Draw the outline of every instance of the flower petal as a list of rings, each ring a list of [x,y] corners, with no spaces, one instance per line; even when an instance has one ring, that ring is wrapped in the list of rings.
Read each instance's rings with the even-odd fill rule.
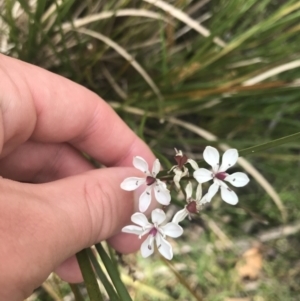
[[[159,159],[156,159],[153,164],[152,171],[152,176],[155,177],[156,177],[160,170],[160,164]]]
[[[143,229],[141,227],[133,225],[129,225],[127,226],[126,226],[122,228],[122,232],[133,234],[140,235],[142,235],[143,231]]]
[[[212,179],[213,178],[213,174],[212,171],[210,171],[204,168],[201,168],[195,171],[194,170],[193,176],[199,183],[203,183],[208,181]]]
[[[153,236],[151,235],[149,235],[146,240],[142,243],[141,248],[140,247],[142,257],[147,258],[145,257],[149,257],[152,253],[153,255],[154,250],[153,241]]]
[[[139,209],[141,212],[145,212],[148,208],[151,202],[151,194],[152,186],[148,186],[145,191],[140,195],[139,202]]]
[[[222,164],[220,168],[219,167],[219,172],[223,172],[227,170],[229,168],[236,164],[236,163],[238,159],[238,151],[235,149],[228,149],[223,155],[222,160]]]
[[[186,199],[190,199],[192,195],[192,183],[189,181],[185,189],[186,195]]]
[[[211,199],[212,199],[208,193],[206,193],[202,198],[199,203],[201,205],[203,205],[211,201]]]
[[[159,228],[163,231],[163,233],[166,235],[174,238],[178,237],[182,235],[183,231],[182,227],[177,224],[178,223],[171,222]]]
[[[135,156],[133,159],[133,164],[136,169],[140,170],[146,174],[148,175],[149,173],[149,169],[148,164],[143,158],[139,156]]]
[[[200,169],[199,168],[197,162],[192,159],[188,159],[187,162],[191,165],[194,170]]]
[[[136,224],[144,228],[150,224],[148,221],[147,217],[142,213],[138,212],[136,213],[134,213],[131,217],[131,221]]]
[[[166,188],[165,187],[164,183],[158,180],[155,186],[154,187],[155,197],[158,202],[163,205],[169,205],[171,198],[170,191]]]
[[[158,209],[154,209],[151,214],[152,223],[155,224],[160,225],[161,223],[165,221],[166,217],[165,213],[162,209],[156,208]]]
[[[189,212],[188,211],[186,208],[183,209],[177,212],[174,216],[172,220],[173,223],[179,223],[183,220],[185,219]]]
[[[179,191],[180,189],[180,185],[179,183],[183,175],[183,173],[179,168],[175,167],[173,170],[175,174],[173,178],[173,181],[176,186]]]
[[[212,167],[214,171],[217,171],[219,166],[219,160],[220,158],[218,150],[216,148],[209,146],[207,146],[204,151],[203,153],[203,157],[206,162]]]
[[[156,237],[156,244],[158,249],[162,256],[164,256],[166,259],[171,260],[173,258],[173,254],[172,247],[162,236],[158,234]]]
[[[227,203],[232,205],[236,205],[238,202],[238,198],[235,192],[228,187],[222,186],[221,187],[221,196],[223,200]]]
[[[200,182],[197,187],[196,194],[196,201],[199,201],[201,199],[202,195],[202,185]]]
[[[214,197],[218,190],[220,186],[216,183],[214,183],[209,187],[206,198],[207,198],[208,200],[210,200],[206,202],[210,202],[211,199]]]
[[[238,187],[242,187],[248,184],[249,180],[250,181],[248,177],[245,173],[240,172],[236,172],[226,177],[224,180],[227,181],[233,185],[233,186]]]
[[[161,186],[164,188],[162,189],[167,189],[167,187],[166,183],[161,181],[162,180],[156,179],[156,183]]]
[[[146,179],[144,178],[132,177],[128,177],[130,178],[127,178],[122,182],[120,186],[123,190],[130,191],[137,189],[140,186],[144,183],[145,183]]]

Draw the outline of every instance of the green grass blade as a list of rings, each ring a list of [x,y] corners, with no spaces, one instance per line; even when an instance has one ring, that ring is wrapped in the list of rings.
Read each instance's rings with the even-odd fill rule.
[[[98,285],[97,280],[91,265],[86,249],[84,249],[79,252],[76,255],[84,280],[90,300],[91,301],[103,301],[99,286]]]
[[[265,150],[276,147],[280,145],[295,141],[295,140],[300,138],[300,132],[293,134],[285,137],[268,142],[263,144],[248,148],[240,150],[239,153],[240,156],[244,156],[246,155],[253,154],[260,151]]]
[[[118,268],[118,262],[115,255],[115,250],[111,247],[108,245],[107,246],[109,253],[110,258],[115,268],[119,274],[120,276],[120,272]]]
[[[92,250],[91,249],[87,249],[87,253],[92,263],[96,273],[101,281],[107,292],[110,298],[110,300],[116,300],[116,301],[120,300],[119,297],[116,292],[112,285],[108,280],[100,265],[95,257]]]
[[[122,301],[132,301],[132,300],[125,286],[120,278],[118,271],[115,268],[111,260],[107,254],[103,247],[100,243],[99,243],[95,245],[97,250],[106,269],[117,291]]]

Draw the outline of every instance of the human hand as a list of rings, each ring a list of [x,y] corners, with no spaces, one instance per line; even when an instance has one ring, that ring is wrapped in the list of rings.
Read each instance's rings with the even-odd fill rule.
[[[125,177],[141,174],[135,169],[124,166],[132,166],[132,157],[138,154],[152,164],[154,157],[149,149],[124,123],[106,103],[94,93],[64,78],[23,62],[0,55],[0,146],[2,150],[0,156],[0,204],[0,300],[23,300],[54,271],[65,280],[71,282],[80,282],[82,278],[76,259],[73,254],[106,238],[117,251],[126,253],[138,250],[140,242],[136,238],[124,233],[118,234],[123,225],[127,224],[134,209],[134,195],[120,189],[120,184]],[[84,152],[110,168],[95,169],[80,153]]]

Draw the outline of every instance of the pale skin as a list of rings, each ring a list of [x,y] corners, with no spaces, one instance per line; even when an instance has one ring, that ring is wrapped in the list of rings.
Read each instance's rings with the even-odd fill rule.
[[[127,177],[140,176],[140,172],[131,167],[133,156],[143,156],[151,166],[155,158],[147,146],[139,139],[101,98],[87,89],[64,78],[34,66],[0,54],[0,176],[0,223],[0,300],[20,301],[26,298],[54,271],[65,280],[71,282],[81,282],[82,278],[74,253],[105,239],[117,250],[124,253],[136,251],[141,244],[136,236],[123,233],[119,233],[121,228],[130,222],[130,217],[135,210],[134,195],[130,192],[121,190],[120,183]],[[97,169],[82,156],[81,151],[86,153],[109,168]]]

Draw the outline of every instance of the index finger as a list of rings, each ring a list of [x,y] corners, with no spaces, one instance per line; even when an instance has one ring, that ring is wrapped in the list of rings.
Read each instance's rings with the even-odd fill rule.
[[[0,143],[3,147],[2,156],[8,153],[26,140],[30,139],[41,142],[50,142],[54,143],[67,142],[76,148],[86,153],[107,166],[126,166],[131,165],[133,155],[140,155],[150,162],[154,160],[153,154],[144,142],[135,135],[110,107],[109,105],[93,92],[67,79],[37,67],[0,54],[0,76],[1,82],[0,103],[2,111],[2,122],[3,128],[0,134]]]

